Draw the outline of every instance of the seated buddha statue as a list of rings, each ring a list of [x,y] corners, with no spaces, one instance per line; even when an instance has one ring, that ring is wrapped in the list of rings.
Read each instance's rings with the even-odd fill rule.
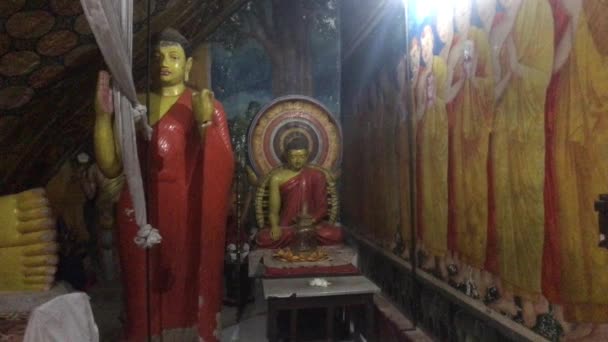
[[[256,244],[262,248],[279,248],[286,247],[292,243],[296,235],[295,226],[297,219],[302,212],[307,212],[312,216],[313,222],[316,226],[316,238],[320,245],[340,244],[343,240],[343,233],[340,227],[333,225],[326,221],[328,215],[327,186],[328,182],[326,173],[319,168],[308,163],[309,151],[307,140],[303,138],[297,137],[287,143],[284,150],[284,165],[272,171],[268,183],[269,210],[268,219],[271,227],[266,227],[259,232],[256,237]]]
[[[55,241],[56,234],[55,223],[44,189],[34,189],[15,194],[0,196],[0,259],[3,263],[0,267],[0,293],[7,292],[40,291],[49,290],[54,280],[58,258],[57,253],[58,247]]]

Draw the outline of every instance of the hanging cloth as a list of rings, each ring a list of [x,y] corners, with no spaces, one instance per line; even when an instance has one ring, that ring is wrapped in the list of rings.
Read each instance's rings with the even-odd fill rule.
[[[146,108],[138,102],[132,73],[133,0],[81,0],[85,15],[112,76],[112,92],[114,108],[114,134],[117,139],[120,150],[123,168],[134,208],[136,221],[139,230],[134,240],[137,245],[143,248],[148,248],[161,242],[161,238],[157,229],[150,226],[147,222],[146,204],[136,141],[136,123],[140,126],[146,138],[150,139],[152,128],[148,125],[146,115]]]

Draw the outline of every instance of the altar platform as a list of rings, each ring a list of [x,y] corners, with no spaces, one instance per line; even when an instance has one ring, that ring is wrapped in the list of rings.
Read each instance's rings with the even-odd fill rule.
[[[360,274],[357,265],[357,253],[353,248],[345,245],[339,245],[335,246],[322,246],[318,249],[328,254],[328,258],[326,260],[311,262],[285,262],[273,257],[277,250],[270,249],[258,249],[251,252],[248,257],[248,268],[250,277],[278,278],[297,277],[354,275]]]

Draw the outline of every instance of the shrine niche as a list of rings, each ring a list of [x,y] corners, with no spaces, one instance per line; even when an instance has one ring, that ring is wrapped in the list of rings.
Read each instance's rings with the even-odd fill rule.
[[[340,228],[334,226],[339,208],[334,175],[341,153],[341,136],[339,127],[330,112],[313,99],[299,96],[288,96],[278,99],[261,109],[253,119],[248,133],[250,160],[258,176],[256,199],[256,218],[261,231],[257,233],[256,241],[259,247],[264,248],[288,247],[297,236],[303,221],[309,214],[311,222],[307,223],[316,234],[320,244],[334,244],[342,242],[342,234]]]

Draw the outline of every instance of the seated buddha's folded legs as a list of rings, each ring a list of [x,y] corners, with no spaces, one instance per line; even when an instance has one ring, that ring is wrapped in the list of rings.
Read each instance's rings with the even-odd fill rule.
[[[316,233],[316,237],[319,244],[324,245],[332,245],[341,244],[343,241],[343,230],[339,227],[328,224],[323,224],[318,227]]]
[[[278,240],[273,240],[270,233],[270,228],[265,228],[259,231],[256,236],[256,243],[258,247],[263,248],[269,248],[271,249],[287,247],[293,240],[295,236],[295,230],[290,227],[281,227],[282,233]]]
[[[274,240],[272,239],[269,228],[265,228],[258,232],[256,239],[257,246],[261,248],[268,248],[272,249],[288,247],[294,240],[296,233],[295,229],[292,227],[282,227],[282,233],[278,240]],[[320,224],[316,230],[316,238],[320,245],[332,245],[341,244],[343,241],[343,230],[339,227],[328,224]]]

